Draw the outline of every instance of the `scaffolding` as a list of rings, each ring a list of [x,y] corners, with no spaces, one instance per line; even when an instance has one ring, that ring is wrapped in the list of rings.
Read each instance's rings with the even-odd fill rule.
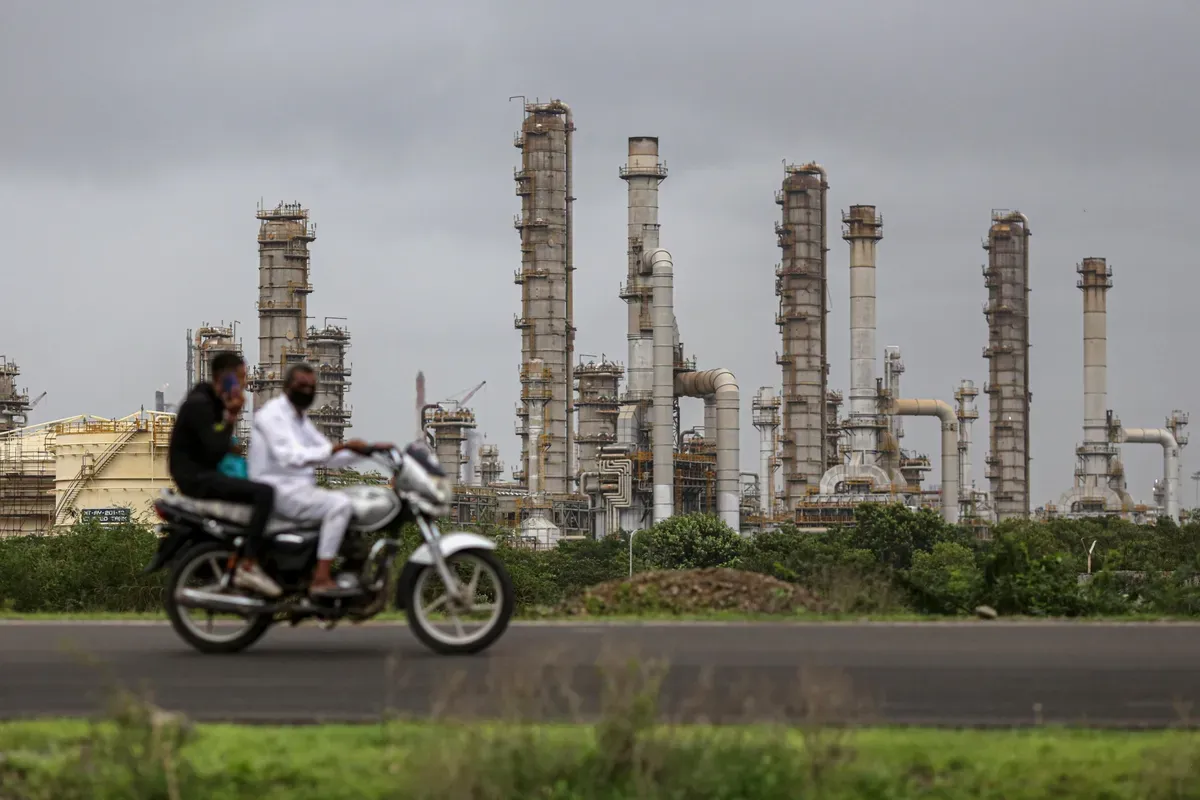
[[[1028,220],[1019,211],[993,210],[988,237],[982,246],[989,253],[989,263],[981,269],[989,297],[984,309],[989,329],[989,343],[982,356],[989,361],[989,379],[984,388],[989,397],[989,451],[986,456],[986,476],[989,480],[993,507],[997,521],[1028,517],[1030,512],[1029,483],[1030,459],[1029,420],[1031,396],[1029,389],[1029,236]]]
[[[51,447],[56,425],[71,420],[61,420],[0,432],[0,536],[23,535],[45,533],[53,527],[55,506],[55,465]]]

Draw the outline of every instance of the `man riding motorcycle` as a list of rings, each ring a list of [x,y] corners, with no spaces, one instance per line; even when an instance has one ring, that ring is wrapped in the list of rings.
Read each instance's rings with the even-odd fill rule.
[[[250,480],[271,485],[275,491],[275,510],[281,516],[299,523],[320,521],[317,562],[309,590],[310,596],[326,598],[352,596],[360,590],[348,577],[340,584],[331,576],[331,566],[340,548],[351,518],[351,504],[346,495],[317,487],[315,468],[320,465],[336,468],[374,449],[391,448],[390,444],[371,445],[357,439],[335,444],[322,435],[305,413],[315,400],[316,374],[311,366],[302,363],[292,365],[285,375],[283,395],[272,399],[254,413],[248,460]]]

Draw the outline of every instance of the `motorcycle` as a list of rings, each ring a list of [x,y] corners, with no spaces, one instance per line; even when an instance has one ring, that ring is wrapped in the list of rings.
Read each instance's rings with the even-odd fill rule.
[[[419,439],[403,449],[371,450],[367,455],[391,472],[388,486],[357,485],[340,489],[352,502],[352,519],[341,553],[345,561],[338,575],[339,583],[354,591],[353,597],[311,599],[306,593],[316,560],[319,523],[301,525],[282,519],[272,519],[266,529],[258,563],[285,591],[274,601],[236,589],[233,584],[234,569],[252,507],[223,501],[195,500],[167,489],[155,503],[160,544],[145,573],[154,573],[172,565],[163,596],[167,614],[178,636],[203,653],[239,653],[259,640],[274,623],[315,619],[328,631],[345,618],[356,624],[378,615],[394,596],[394,608],[404,611],[411,631],[423,644],[439,654],[468,654],[481,652],[500,638],[510,622],[514,605],[512,580],[495,553],[495,541],[469,532],[441,533],[436,521],[449,515],[452,487],[434,453]],[[370,541],[372,535],[409,522],[414,522],[424,541],[410,556],[396,579],[394,567],[401,542],[384,534]],[[231,633],[214,631],[215,614],[230,614],[241,623]],[[479,604],[480,580],[485,577],[495,586],[496,597],[489,603]],[[479,628],[467,633],[461,618],[476,611],[486,616]],[[431,583],[440,581],[444,587],[429,604],[422,601]],[[452,618],[454,631],[445,633],[433,625],[442,615]],[[207,626],[199,624],[187,615],[194,610],[207,614]]]

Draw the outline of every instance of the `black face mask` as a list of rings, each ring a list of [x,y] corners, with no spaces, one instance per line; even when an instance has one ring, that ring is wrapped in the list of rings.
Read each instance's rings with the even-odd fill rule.
[[[315,390],[305,390],[293,389],[286,392],[291,403],[298,409],[302,411],[308,409],[313,403],[315,396]]]

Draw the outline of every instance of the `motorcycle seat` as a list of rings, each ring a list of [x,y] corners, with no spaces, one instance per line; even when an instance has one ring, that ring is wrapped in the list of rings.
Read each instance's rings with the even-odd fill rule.
[[[185,496],[171,489],[162,492],[161,499],[166,505],[200,516],[211,517],[220,521],[242,526],[249,524],[253,509],[252,505],[221,500],[201,499]],[[266,527],[265,534],[269,536],[280,533],[319,528],[319,522],[306,521],[302,523],[273,514]]]

